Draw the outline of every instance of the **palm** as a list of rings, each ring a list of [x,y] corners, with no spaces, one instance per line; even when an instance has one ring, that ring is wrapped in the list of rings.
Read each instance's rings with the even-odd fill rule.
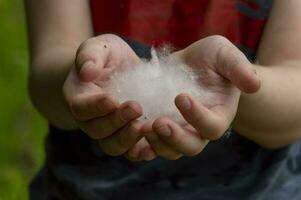
[[[183,55],[177,55],[179,53],[175,53],[175,55],[181,57],[181,61],[187,64],[194,69],[194,71],[198,74],[200,85],[204,87],[209,93],[208,98],[205,102],[202,102],[207,108],[213,111],[221,114],[225,114],[229,121],[233,119],[237,109],[240,91],[225,75],[227,73],[231,73],[230,68],[227,69],[227,65],[231,65],[231,63],[226,63],[221,54],[221,46],[226,45],[233,45],[225,41],[220,41],[220,38],[216,38],[212,37],[195,43],[189,47],[184,52],[178,52],[181,54],[183,53]],[[237,51],[240,55],[234,55],[240,59],[241,54],[241,53]]]
[[[184,155],[193,156],[201,152],[208,142],[208,140],[212,140],[220,138],[227,129],[235,116],[241,91],[250,93],[255,92],[259,89],[260,83],[258,78],[252,71],[253,67],[242,53],[233,44],[223,37],[217,36],[213,36],[198,41],[183,50],[176,52],[171,55],[174,59],[186,64],[192,68],[199,76],[198,80],[202,88],[208,92],[205,99],[196,99],[186,94],[181,94],[176,97],[175,102],[179,110],[187,122],[183,124],[178,124],[167,118],[161,118],[157,119],[150,125],[144,127],[145,132],[151,132],[145,136],[157,154],[165,158],[172,159],[176,159]]]

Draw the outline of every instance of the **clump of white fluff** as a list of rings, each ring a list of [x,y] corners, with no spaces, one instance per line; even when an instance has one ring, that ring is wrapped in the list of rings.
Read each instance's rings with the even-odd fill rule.
[[[116,97],[121,102],[132,100],[137,101],[143,108],[143,119],[153,120],[159,117],[165,116],[177,122],[183,122],[184,119],[176,107],[174,101],[176,96],[182,93],[190,94],[203,102],[207,100],[210,93],[204,89],[200,84],[198,75],[188,66],[182,63],[178,63],[165,57],[158,58],[157,53],[153,48],[152,50],[152,59],[149,61],[144,61],[134,66],[130,66],[122,67],[114,72],[113,73],[105,89]]]

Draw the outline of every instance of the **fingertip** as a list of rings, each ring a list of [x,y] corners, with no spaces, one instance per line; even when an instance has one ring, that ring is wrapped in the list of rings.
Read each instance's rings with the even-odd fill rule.
[[[157,129],[158,129],[163,126],[168,126],[169,121],[170,121],[169,119],[164,117],[161,117],[157,119],[153,122],[152,127],[152,129],[156,130]]]
[[[176,107],[177,107],[185,119],[188,120],[184,117],[187,116],[189,116],[197,110],[202,113],[206,113],[207,114],[208,109],[199,101],[198,101],[194,98],[187,94],[181,94],[176,97],[175,102]]]
[[[96,67],[96,63],[90,60],[91,61],[86,61],[80,68],[79,72],[79,76],[80,80],[84,82],[88,82],[92,81],[97,78],[98,74],[99,76],[97,65]]]
[[[190,110],[192,105],[191,100],[188,94],[183,94],[185,93],[178,95],[175,99],[175,104],[179,110],[186,111]]]
[[[150,161],[156,158],[156,155],[154,151],[149,147],[147,148],[145,148],[142,150],[142,154],[141,152],[144,161]]]
[[[240,88],[243,92],[250,93],[254,93],[258,91],[260,89],[261,85],[261,81],[257,75],[253,74],[251,75],[247,78],[245,79],[241,79],[240,82],[240,86],[239,90]]]

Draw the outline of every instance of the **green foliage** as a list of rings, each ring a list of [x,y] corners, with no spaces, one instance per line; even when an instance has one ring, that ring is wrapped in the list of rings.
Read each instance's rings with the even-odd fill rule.
[[[28,53],[26,40],[25,19],[23,9],[23,5],[21,0],[0,0],[0,200],[18,200],[27,199],[28,195],[28,184],[30,180],[42,165],[44,157],[43,152],[43,139],[47,130],[45,121],[39,116],[30,103],[27,91],[27,83]]]

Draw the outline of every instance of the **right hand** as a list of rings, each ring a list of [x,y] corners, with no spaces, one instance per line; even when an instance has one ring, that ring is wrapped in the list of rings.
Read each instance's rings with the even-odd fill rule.
[[[140,140],[144,136],[139,132],[142,126],[141,122],[137,120],[142,114],[142,107],[136,102],[130,101],[120,104],[102,88],[104,83],[109,77],[115,68],[123,66],[125,63],[130,64],[134,64],[140,62],[140,60],[130,47],[118,36],[109,34],[99,36],[89,39],[81,44],[77,52],[76,57],[75,64],[68,75],[63,87],[63,92],[67,103],[75,120],[80,128],[93,139],[98,140],[100,146],[104,152],[110,155],[115,156],[124,154]]]

